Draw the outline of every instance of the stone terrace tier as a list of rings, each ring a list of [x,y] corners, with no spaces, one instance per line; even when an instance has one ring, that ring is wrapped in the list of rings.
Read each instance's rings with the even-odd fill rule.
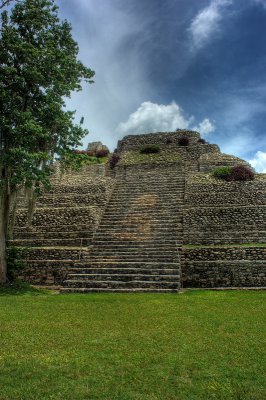
[[[170,143],[172,148],[175,147],[175,148],[180,147],[178,144],[178,139],[182,137],[186,137],[189,139],[190,145],[195,145],[199,143],[200,135],[197,131],[184,130],[178,130],[175,132],[161,132],[153,133],[138,135],[130,135],[126,136],[118,142],[118,152],[139,149],[143,146],[148,145],[153,145],[155,144],[161,147],[168,146]]]

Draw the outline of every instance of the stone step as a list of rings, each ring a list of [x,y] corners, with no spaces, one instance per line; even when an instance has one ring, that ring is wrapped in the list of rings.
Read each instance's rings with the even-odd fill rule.
[[[130,185],[126,184],[124,185],[122,184],[118,186],[114,189],[114,194],[122,194],[122,195],[128,192],[133,193],[140,193],[144,194],[149,193],[158,193],[163,195],[166,194],[166,195],[174,192],[177,193],[184,191],[184,184],[180,185],[180,184],[173,185],[170,183],[161,182],[157,182],[157,184],[152,184],[152,185],[148,182],[144,182],[144,183],[137,185]]]
[[[129,281],[125,282],[121,281],[85,281],[73,279],[74,280],[68,279],[64,282],[64,287],[92,288],[95,289],[99,288],[103,289],[107,288],[112,289],[138,289],[142,288],[149,289],[179,289],[180,286],[179,281],[175,282],[169,281],[157,282],[159,281]]]
[[[100,223],[98,229],[102,227],[102,226],[106,228],[119,226],[122,231],[126,226],[134,228],[135,227],[144,224],[144,225],[149,224],[156,228],[160,228],[181,227],[183,226],[182,221],[182,217],[169,216],[168,218],[161,219],[157,219],[143,215],[144,216],[120,215],[122,216],[115,219],[109,219],[103,218]]]
[[[112,209],[108,207],[104,213],[102,218],[108,218],[110,219],[129,215],[136,216],[141,216],[154,217],[154,216],[158,218],[168,216],[166,217],[174,216],[179,217],[183,216],[183,206],[166,207],[163,210],[160,205],[157,207],[149,207],[145,209],[138,206],[132,206],[128,205],[127,207],[116,207]]]
[[[170,238],[155,238],[151,240],[143,240],[139,241],[126,240],[115,239],[109,240],[106,244],[106,240],[102,240],[98,239],[95,237],[93,241],[93,245],[96,247],[97,246],[107,247],[112,246],[113,248],[120,247],[131,247],[129,246],[138,247],[146,246],[151,247],[159,247],[170,246],[179,247],[179,248],[183,245],[180,243],[179,245],[177,239],[172,237]]]
[[[73,274],[89,274],[87,275],[93,274],[98,275],[102,274],[107,275],[114,275],[118,274],[125,275],[131,274],[136,275],[140,274],[143,275],[179,275],[179,269],[176,265],[175,268],[133,268],[130,267],[126,268],[96,268],[92,267],[88,268],[74,267],[69,269],[69,278]]]
[[[176,249],[177,245],[175,241],[169,242],[163,242],[163,241],[155,243],[135,242],[130,243],[124,242],[119,243],[115,242],[106,241],[101,243],[97,242],[97,244],[94,240],[92,247],[93,249],[108,250],[119,250],[128,249],[143,250],[145,249],[150,250],[157,249],[163,251],[164,249],[167,250]]]
[[[179,188],[171,186],[166,188],[159,184],[158,183],[158,187],[152,188],[147,185],[144,187],[132,188],[128,187],[124,187],[123,189],[119,188],[114,190],[111,197],[114,198],[118,197],[120,198],[128,196],[128,195],[132,197],[135,196],[141,197],[144,196],[155,196],[159,198],[172,198],[179,197],[181,198],[184,193],[184,188]]]
[[[133,201],[140,198],[151,197],[158,201],[158,200],[173,201],[178,200],[182,200],[183,196],[183,191],[181,192],[177,192],[174,190],[170,193],[164,193],[163,195],[161,191],[155,192],[142,191],[136,192],[132,192],[128,191],[124,193],[118,194],[120,193],[114,193],[111,198],[110,201],[112,204],[113,202],[122,200]]]
[[[105,211],[106,214],[114,214],[118,212],[124,211],[124,213],[128,213],[130,208],[130,212],[139,213],[144,213],[142,212],[150,213],[154,213],[156,212],[162,214],[172,212],[182,212],[183,210],[183,201],[177,202],[176,201],[172,204],[167,204],[164,202],[159,202],[154,205],[149,206],[151,205],[139,204],[135,204],[129,203],[128,200],[126,204],[118,203],[108,203],[108,207]],[[138,207],[138,209],[135,208]]]
[[[89,282],[100,281],[104,281],[102,282],[108,281],[131,282],[137,281],[148,282],[175,282],[175,283],[179,281],[180,277],[178,274],[171,275],[163,274],[143,274],[137,273],[133,274],[127,273],[129,274],[121,274],[117,273],[107,274],[102,273],[94,274],[77,274],[69,273],[68,276],[67,281]]]
[[[104,224],[106,225],[110,224],[115,223],[115,222],[120,223],[124,220],[123,225],[127,222],[133,224],[133,223],[138,224],[140,223],[138,222],[150,222],[154,224],[155,225],[163,225],[165,224],[170,225],[174,225],[178,224],[181,225],[183,220],[182,215],[178,216],[175,215],[161,216],[161,218],[155,215],[154,216],[145,214],[136,214],[134,215],[130,213],[128,214],[122,215],[118,215],[114,217],[104,216],[101,221],[100,224]]]
[[[166,173],[165,174],[164,176],[160,176],[157,172],[152,174],[151,174],[146,171],[138,171],[138,175],[133,174],[135,175],[129,176],[129,175],[121,177],[117,176],[117,185],[122,185],[120,184],[129,185],[139,185],[143,183],[154,184],[155,186],[157,182],[163,183],[176,184],[184,182],[185,176],[185,174],[181,175],[180,176],[180,171],[175,171],[171,173],[170,169],[169,171],[162,171]]]
[[[131,240],[133,244],[136,240],[138,242],[146,237],[146,241],[154,242],[160,240],[164,243],[166,241],[172,240],[176,240],[176,237],[181,235],[183,238],[183,231],[181,226],[154,226],[152,223],[131,225],[127,225],[121,222],[121,224],[117,223],[108,226],[100,225],[99,229],[94,233],[93,237],[95,242],[99,242],[104,241],[107,237],[111,242],[115,242],[120,241],[122,244],[125,239],[127,243]]]
[[[162,195],[159,193],[145,193],[141,192],[139,193],[126,193],[123,195],[119,195],[113,194],[110,200],[109,201],[111,205],[115,205],[116,203],[121,201],[122,202],[118,204],[125,204],[135,202],[139,202],[140,206],[142,202],[143,206],[147,205],[148,201],[148,196],[151,203],[153,200],[153,204],[164,203],[174,204],[177,203],[182,203],[183,201],[183,193],[179,194],[175,193],[171,195]],[[143,202],[146,201],[146,204]]]
[[[92,243],[93,245],[97,245],[100,243],[113,242],[114,238],[121,243],[139,243],[141,242],[146,243],[150,243],[151,239],[155,243],[163,243],[173,239],[178,245],[182,245],[183,241],[183,237],[182,237],[181,233],[177,234],[166,235],[162,236],[160,234],[156,236],[153,231],[153,234],[146,235],[145,233],[141,234],[136,232],[137,233],[123,232],[125,233],[110,234],[100,235],[96,235]]]
[[[182,195],[184,191],[184,187],[180,187],[168,186],[168,187],[160,185],[158,182],[157,187],[151,188],[148,184],[142,187],[133,188],[131,187],[116,188],[112,194],[112,197],[120,197],[120,198],[127,195],[138,196],[153,195],[161,197],[161,198],[166,197],[177,197]]]
[[[152,235],[148,235],[136,233],[125,233],[121,234],[118,234],[114,237],[118,239],[119,243],[125,245],[132,242],[137,243],[141,243],[149,245],[151,239],[153,239],[155,244],[163,245],[163,243],[167,243],[167,240],[174,236],[174,247],[178,246],[182,246],[183,239],[181,233],[176,235],[170,235],[162,237],[161,235],[156,235],[153,233]],[[104,235],[106,236],[97,236],[95,241],[92,241],[90,247],[92,246],[97,249],[103,248],[113,241],[114,235]],[[114,249],[117,247],[108,247]]]
[[[113,194],[123,194],[127,192],[136,193],[141,192],[142,194],[149,193],[154,192],[152,193],[168,194],[173,193],[173,191],[178,192],[176,193],[183,191],[186,185],[182,184],[173,184],[170,182],[165,182],[161,181],[156,183],[151,184],[151,182],[143,182],[140,184],[135,185],[126,183],[122,183],[115,187]]]
[[[92,262],[88,260],[68,259],[42,259],[38,260],[28,259],[27,262],[30,266],[34,268],[45,267],[54,268],[61,267],[72,270],[72,268],[82,268],[80,269],[89,268],[113,268],[111,269],[118,268],[123,269],[134,268],[138,268],[150,270],[155,269],[167,269],[171,268],[174,269],[179,268],[179,262],[166,262],[162,261],[158,262],[142,261],[133,261],[119,262],[115,261],[101,262]]]
[[[127,242],[127,240],[140,242],[141,241],[145,241],[155,240],[161,243],[169,239],[174,238],[176,242],[182,243],[182,231],[175,229],[155,230],[155,229],[147,231],[147,232],[136,229],[125,229],[121,230],[99,230],[97,234],[96,233],[92,242],[93,245],[99,241],[103,242],[108,240],[113,242],[114,238],[122,241]]]
[[[168,255],[164,256],[160,255],[154,255],[154,256],[146,254],[137,256],[131,255],[130,254],[126,255],[121,255],[117,254],[117,255],[110,256],[108,257],[107,255],[103,256],[98,256],[88,257],[84,256],[80,258],[88,261],[92,263],[99,262],[97,263],[110,262],[123,263],[134,262],[136,261],[144,263],[148,261],[149,262],[163,262],[174,263],[179,261],[178,256],[177,254]],[[36,259],[37,255],[36,257],[33,257]]]
[[[176,176],[173,174],[167,178],[165,177],[161,178],[157,173],[157,176],[153,175],[154,176],[146,174],[148,175],[140,177],[139,176],[139,180],[136,176],[131,179],[128,177],[124,177],[124,179],[121,179],[117,178],[117,183],[116,188],[122,188],[127,187],[132,188],[136,187],[136,188],[140,187],[149,188],[153,187],[157,188],[159,183],[161,187],[162,186],[165,186],[166,188],[174,186],[181,186],[184,184],[185,178],[180,179],[176,179]]]
[[[98,232],[102,231],[111,232],[119,230],[121,232],[130,230],[134,230],[137,228],[141,229],[142,226],[147,226],[147,229],[151,229],[157,231],[157,230],[162,231],[177,230],[182,231],[182,225],[180,222],[163,220],[165,221],[151,220],[145,220],[144,218],[135,222],[129,219],[129,221],[133,222],[128,222],[125,220],[119,220],[108,223],[108,222],[103,221],[100,225],[97,231]]]
[[[60,289],[61,294],[62,293],[81,293],[85,294],[86,293],[178,293],[180,289],[179,288],[175,289],[167,289],[135,288],[124,289],[118,288],[120,289],[106,288],[76,288],[64,287]]]
[[[169,187],[174,186],[182,186],[184,183],[185,178],[183,177],[180,179],[176,179],[176,175],[173,174],[167,178],[165,177],[159,177],[159,175],[155,176],[149,175],[148,174],[145,176],[139,177],[139,180],[137,176],[131,178],[126,177],[122,179],[117,178],[117,183],[116,187],[131,187],[129,188],[136,187],[145,187],[143,188],[150,187],[158,187],[158,183],[161,186]]]
[[[117,254],[119,257],[136,256],[134,255],[143,256],[149,256],[153,257],[159,255],[170,256],[174,254],[176,254],[177,250],[176,248],[172,249],[159,249],[153,248],[149,250],[144,248],[142,249],[132,249],[134,248],[126,249],[103,249],[99,248],[99,249],[92,248],[90,255],[92,258],[96,256],[98,257],[101,256],[103,257],[108,256],[108,257],[111,255],[115,257]]]
[[[149,204],[143,204],[146,200],[138,199],[138,197],[130,198],[128,195],[125,199],[121,199],[113,200],[113,199],[108,202],[108,208],[105,210],[111,213],[118,211],[122,211],[126,212],[129,209],[136,212],[156,212],[154,211],[161,212],[170,211],[174,212],[179,211],[183,211],[184,206],[183,204],[183,200],[180,201],[176,199],[157,199]]]
[[[168,184],[169,185],[163,185],[158,182],[157,184],[158,185],[153,187],[148,184],[150,183],[142,184],[144,185],[134,187],[130,186],[123,186],[119,187],[114,190],[113,195],[122,196],[126,194],[139,194],[143,195],[148,194],[158,194],[162,196],[174,195],[182,193],[184,190],[184,186],[176,186]]]
[[[128,217],[135,218],[141,217],[142,218],[149,218],[160,221],[166,220],[171,221],[172,219],[181,220],[183,216],[183,212],[182,208],[170,209],[161,210],[161,208],[156,209],[140,210],[142,209],[128,207],[127,209],[117,209],[109,211],[104,213],[102,219],[112,220],[115,219]]]

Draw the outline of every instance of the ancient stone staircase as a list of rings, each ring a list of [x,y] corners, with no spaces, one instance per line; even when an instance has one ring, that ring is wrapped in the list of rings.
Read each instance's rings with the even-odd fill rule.
[[[178,291],[180,287],[180,263],[178,250],[182,242],[182,209],[184,193],[184,177],[178,164],[172,163],[160,166],[160,170],[150,165],[148,171],[146,167],[129,170],[126,176],[118,176],[116,185],[100,224],[94,236],[92,250],[89,255],[69,269],[69,273],[64,283],[63,292],[119,291],[172,292]]]

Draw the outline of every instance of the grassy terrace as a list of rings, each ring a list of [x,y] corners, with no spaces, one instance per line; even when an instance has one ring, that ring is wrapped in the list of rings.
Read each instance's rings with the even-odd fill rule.
[[[0,336],[1,340],[0,363],[0,400],[23,400],[49,399],[64,400],[94,399],[109,400],[178,400],[221,399],[262,400],[266,398],[265,363],[265,291],[229,291],[223,292],[201,291],[189,291],[179,295],[163,294],[116,294],[60,295],[42,291],[12,290],[2,288],[0,299]]]

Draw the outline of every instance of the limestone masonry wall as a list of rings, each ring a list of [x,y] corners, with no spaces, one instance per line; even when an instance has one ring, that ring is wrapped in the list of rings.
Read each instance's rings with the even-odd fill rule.
[[[156,144],[162,147],[167,146],[171,146],[171,148],[176,148],[180,147],[178,144],[178,139],[185,136],[189,139],[190,145],[197,144],[200,137],[200,133],[193,131],[180,130],[175,132],[161,132],[138,135],[130,135],[126,136],[118,142],[118,146],[117,148],[119,152],[132,150],[139,149],[144,146]]]
[[[266,175],[258,175],[254,181],[244,182],[225,182],[214,179],[209,175],[195,174],[188,177],[186,181],[186,185],[184,209],[184,243],[197,244],[209,244],[218,243],[222,244],[231,243],[266,243]]]
[[[240,182],[228,182],[212,178],[209,174],[195,173],[186,177],[186,188],[185,199],[186,207],[208,206],[212,207],[219,206],[236,206],[241,205],[245,206],[260,205],[266,205],[266,174],[257,174],[254,181]]]
[[[196,248],[192,249],[186,248],[183,251],[182,276],[183,287],[213,288],[216,287],[264,287],[266,280],[266,247],[245,247],[218,248],[214,248]]]
[[[30,227],[27,221],[26,199],[22,197],[18,211],[12,244],[28,248],[27,257],[31,266],[20,276],[32,283],[52,285],[61,285],[68,275],[69,271],[86,271],[84,265],[88,267],[94,238],[100,238],[95,248],[98,257],[104,256],[114,262],[119,248],[121,258],[125,252],[133,263],[140,262],[136,255],[142,240],[136,245],[131,241],[111,247],[105,235],[107,228],[112,238],[112,229],[118,237],[136,236],[134,222],[139,217],[138,224],[144,229],[143,209],[147,214],[147,219],[153,207],[157,207],[149,226],[149,234],[157,227],[154,243],[149,237],[149,247],[146,254],[140,254],[149,263],[149,254],[156,254],[161,261],[167,263],[167,251],[175,245],[176,251],[175,256],[181,260],[181,280],[184,287],[266,287],[266,174],[256,174],[254,181],[242,182],[226,182],[213,178],[211,171],[218,166],[250,165],[245,161],[233,156],[221,153],[217,145],[199,142],[200,136],[198,132],[183,130],[172,132],[162,132],[127,136],[118,142],[118,151],[120,160],[114,169],[110,169],[107,164],[88,165],[80,171],[69,171],[62,175],[59,166],[55,165],[55,173],[52,179],[52,189],[41,196],[37,201],[37,205]],[[140,148],[157,143],[161,147],[158,154],[140,154]],[[185,136],[189,139],[189,146],[180,146],[178,139]],[[106,255],[101,247],[103,242],[106,246]],[[171,207],[166,206],[163,199],[167,199]],[[148,264],[141,264],[144,269],[149,268]],[[167,235],[167,241],[159,235]],[[133,254],[128,254],[128,245]],[[157,250],[158,242],[162,248]],[[114,264],[108,271],[113,271]],[[161,201],[156,205],[157,198]]]
[[[221,153],[217,151],[215,152],[209,152],[205,154],[202,154],[199,159],[199,171],[207,173],[218,167],[225,166],[230,166],[243,165],[249,167],[250,167],[249,163],[239,158],[234,156]]]

